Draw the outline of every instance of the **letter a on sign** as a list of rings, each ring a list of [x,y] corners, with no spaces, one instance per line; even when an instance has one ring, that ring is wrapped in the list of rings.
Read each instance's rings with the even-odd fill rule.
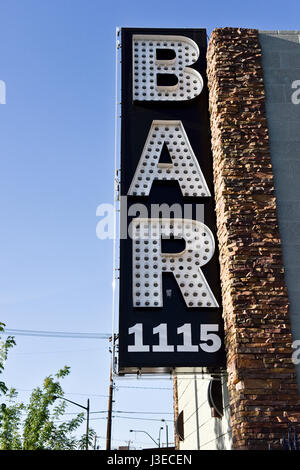
[[[187,66],[194,64],[199,59],[199,49],[196,43],[191,39],[183,36],[133,35],[133,99],[136,101],[185,101],[190,100],[198,96],[201,92],[203,88],[203,81],[199,72]]]
[[[200,167],[189,141],[181,121],[153,121],[136,171],[127,195],[148,196],[154,180],[169,180],[178,181],[182,192],[183,196],[208,197],[211,195]],[[171,159],[170,163],[159,163],[160,155],[165,144],[167,148]]]

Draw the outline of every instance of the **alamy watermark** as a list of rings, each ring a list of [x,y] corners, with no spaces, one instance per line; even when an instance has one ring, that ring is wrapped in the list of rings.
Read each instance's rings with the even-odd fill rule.
[[[127,196],[120,196],[120,202],[121,214],[118,233],[120,239],[135,238],[135,233],[132,222],[128,224],[128,217],[135,219],[140,219],[144,221],[148,219],[155,220],[161,219],[168,220],[179,220],[186,221],[195,219],[196,221],[204,223],[204,204],[185,204],[182,206],[177,203],[170,205],[165,203],[159,204],[151,204],[150,207],[140,203],[128,205]],[[114,208],[113,204],[103,203],[97,207],[96,213],[97,217],[101,217],[101,220],[97,223],[96,232],[97,237],[101,240],[114,238]],[[187,228],[182,224],[178,238],[181,238]],[[144,235],[147,238],[152,237],[151,232]],[[163,238],[168,238],[165,233]]]
[[[6,104],[6,83],[2,80],[0,80],[0,104]]]
[[[292,362],[296,365],[300,364],[300,340],[295,340],[294,342],[293,340],[292,346],[294,350],[294,351],[292,355]]]

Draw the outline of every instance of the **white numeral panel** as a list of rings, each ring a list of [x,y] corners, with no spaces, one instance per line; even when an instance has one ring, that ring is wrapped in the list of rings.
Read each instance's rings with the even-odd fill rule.
[[[218,304],[200,268],[211,260],[215,250],[215,241],[212,233],[206,225],[198,221],[186,219],[141,219],[137,218],[132,220],[133,252],[133,306],[138,307],[163,307],[162,278],[162,272],[172,272],[176,280],[188,307],[218,307]],[[186,240],[186,249],[180,253],[161,253],[161,238],[170,238],[170,236]]]
[[[196,344],[192,344],[192,326],[190,323],[186,323],[177,329],[177,337],[172,338],[176,341],[175,345],[168,343],[168,326],[165,322],[152,329],[153,336],[158,334],[158,344],[151,345],[144,345],[143,342],[144,325],[141,323],[137,323],[128,330],[129,335],[134,335],[134,344],[128,346],[128,352],[144,352],[149,353],[151,348],[153,352],[178,352],[188,353],[189,352],[198,352],[201,350],[207,353],[215,353],[220,350],[222,344],[221,339],[218,333],[219,329],[219,324],[204,324],[200,326],[200,343]],[[177,340],[179,335],[183,335],[182,344],[177,344]]]
[[[178,181],[183,196],[204,197],[210,197],[211,195],[204,177],[197,159],[194,153],[181,121],[153,121],[140,159],[133,179],[128,192],[129,195],[148,196],[154,180],[159,180]],[[159,163],[160,156],[165,143],[171,159],[170,163]]]
[[[189,38],[180,36],[138,35],[133,35],[133,99],[140,101],[184,101],[192,99],[196,97],[201,93],[203,86],[203,81],[201,75],[195,70],[187,66],[195,63],[199,57],[199,49],[196,43]],[[178,80],[177,85],[167,86],[161,86],[157,85],[157,74],[171,74],[176,76]],[[157,49],[171,49],[174,53],[174,59],[160,60],[157,59]]]

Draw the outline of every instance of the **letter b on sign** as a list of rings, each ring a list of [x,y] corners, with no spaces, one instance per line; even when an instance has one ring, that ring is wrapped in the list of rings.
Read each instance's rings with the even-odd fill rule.
[[[199,72],[188,66],[193,64],[199,59],[199,49],[196,43],[189,38],[181,36],[137,35],[133,35],[133,100],[138,101],[185,101],[190,100],[196,97],[201,93],[203,86],[203,81]]]

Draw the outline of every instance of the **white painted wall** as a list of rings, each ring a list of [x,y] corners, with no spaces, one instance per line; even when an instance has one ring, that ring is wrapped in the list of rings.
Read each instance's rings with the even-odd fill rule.
[[[200,371],[192,375],[178,375],[178,405],[179,413],[184,409],[184,441],[180,441],[180,450],[231,450],[231,432],[229,416],[229,410],[228,395],[226,383],[226,379],[222,377],[224,415],[222,419],[212,417],[210,408],[207,399],[207,392],[209,381],[211,378],[208,374],[202,375]]]

